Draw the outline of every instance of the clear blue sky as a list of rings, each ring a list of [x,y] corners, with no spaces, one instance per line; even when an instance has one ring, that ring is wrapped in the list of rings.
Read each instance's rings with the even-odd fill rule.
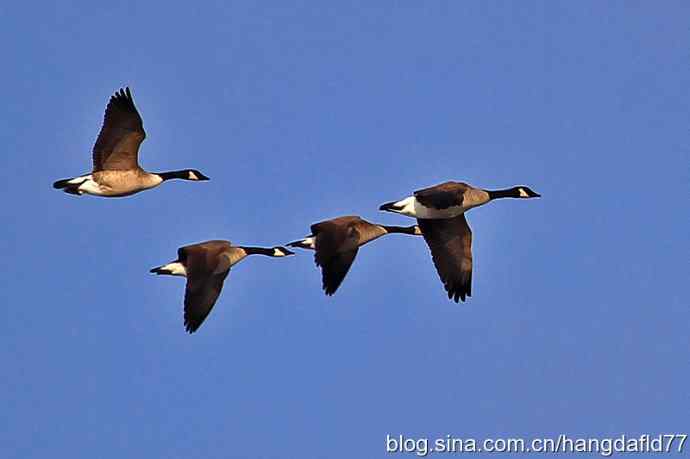
[[[152,2],[107,3],[81,2],[9,2],[0,7],[2,181],[0,352],[0,456],[4,458],[163,458],[385,458],[385,434],[477,436],[613,435],[689,431],[688,218],[689,3],[680,1],[646,2]],[[305,235],[313,221],[350,213],[390,224],[412,224],[409,218],[377,212],[378,204],[450,178],[490,189],[524,183],[543,194],[542,200],[496,202],[467,214],[475,236],[474,297],[461,306],[447,301],[422,239],[392,236],[365,246],[337,295],[325,298],[310,252],[279,260],[255,257],[233,268],[217,306],[198,333],[189,337],[182,326],[183,279],[150,276],[147,269],[175,258],[176,247],[216,237],[255,246],[285,243]],[[148,135],[141,152],[141,165],[153,171],[195,167],[213,179],[203,184],[176,181],[127,199],[75,198],[51,189],[51,181],[89,171],[91,151],[109,95],[124,84],[131,87]]]

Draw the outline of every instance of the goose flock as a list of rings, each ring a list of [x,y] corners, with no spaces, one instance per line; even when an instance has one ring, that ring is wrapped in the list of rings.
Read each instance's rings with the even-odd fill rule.
[[[309,236],[285,245],[289,247],[313,250],[316,265],[321,268],[323,289],[326,295],[332,295],[338,290],[354,261],[360,247],[383,236],[396,233],[423,237],[430,250],[433,262],[449,298],[457,302],[471,296],[472,270],[472,233],[465,217],[465,211],[500,198],[531,199],[541,196],[525,185],[499,190],[485,190],[460,182],[450,181],[417,191],[410,196],[380,205],[379,210],[416,218],[417,224],[410,226],[390,226],[368,222],[358,216],[343,216],[313,224]],[[148,172],[141,168],[138,161],[139,148],[146,136],[141,117],[135,105],[129,87],[118,91],[111,97],[105,111],[103,124],[93,149],[93,167],[91,173],[54,182],[53,187],[78,196],[85,194],[104,197],[123,197],[156,187],[167,180],[208,181],[208,177],[196,169],[188,169],[158,173]],[[186,278],[184,302],[184,325],[187,332],[193,333],[200,327],[217,301],[229,272],[232,267],[250,255],[261,255],[277,258],[295,255],[284,246],[258,247],[236,245],[224,240],[211,240],[178,248],[176,260],[149,270],[158,275],[182,276]]]

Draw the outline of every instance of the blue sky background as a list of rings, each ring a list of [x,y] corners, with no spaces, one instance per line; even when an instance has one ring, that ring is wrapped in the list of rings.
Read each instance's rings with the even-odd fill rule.
[[[680,1],[646,2],[85,2],[26,2],[0,5],[0,48],[3,58],[0,139],[3,143],[1,192],[0,361],[0,456],[4,458],[89,457],[327,458],[385,457],[385,435],[472,437],[689,433],[688,207],[689,3]],[[350,213],[387,224],[412,224],[409,218],[377,212],[378,205],[450,178],[490,189],[525,183],[544,195],[541,200],[496,202],[467,214],[474,233],[474,296],[465,305],[448,302],[422,239],[391,235],[364,248],[336,296],[325,298],[310,252],[287,259],[250,258],[232,270],[216,308],[197,334],[188,336],[182,326],[183,279],[150,276],[147,269],[175,258],[177,246],[215,238],[268,246],[301,238],[314,221]],[[51,181],[89,171],[91,150],[110,94],[129,84],[149,135],[141,150],[141,164],[151,171],[196,167],[213,179],[203,184],[176,181],[127,199],[76,198],[51,189]]]

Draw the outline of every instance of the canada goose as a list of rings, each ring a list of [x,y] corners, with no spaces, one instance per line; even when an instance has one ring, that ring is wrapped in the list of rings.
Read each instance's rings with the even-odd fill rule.
[[[380,210],[401,214],[416,218],[425,240],[430,249],[435,267],[450,299],[457,302],[471,296],[472,266],[472,234],[464,215],[467,210],[487,203],[492,200],[502,198],[535,198],[541,196],[526,186],[517,186],[512,188],[492,191],[475,188],[465,183],[457,182],[447,182],[432,187],[416,191],[413,195],[398,201],[386,203],[380,206]]]
[[[315,250],[315,259],[316,265],[321,267],[322,273],[322,287],[326,295],[333,295],[341,284],[356,257],[359,247],[380,237],[387,234],[398,233],[413,235],[422,235],[421,231],[416,225],[408,227],[390,226],[370,223],[357,216],[343,216],[311,225],[311,234],[302,240],[291,242],[287,246]]]
[[[280,246],[268,248],[241,246],[233,246],[229,241],[219,240],[212,240],[182,247],[178,249],[178,258],[170,263],[151,269],[150,272],[160,275],[182,276],[187,278],[184,302],[184,324],[187,332],[192,333],[196,331],[211,311],[222,289],[224,281],[232,267],[248,256],[257,254],[274,257],[283,257],[295,254],[285,248]]]
[[[204,181],[210,179],[197,170],[191,169],[157,173],[146,172],[138,165],[138,150],[146,135],[143,127],[142,120],[134,104],[129,88],[118,90],[110,99],[105,112],[103,125],[93,148],[93,168],[92,173],[69,179],[64,179],[54,182],[53,187],[75,195],[87,194],[106,197],[123,197],[158,186],[164,181],[171,179],[179,179],[195,181]]]

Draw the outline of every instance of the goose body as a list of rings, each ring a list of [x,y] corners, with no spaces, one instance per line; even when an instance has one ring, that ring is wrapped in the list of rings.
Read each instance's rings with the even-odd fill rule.
[[[180,179],[194,181],[203,181],[209,179],[198,170],[190,169],[157,173],[147,172],[138,165],[138,150],[146,136],[141,118],[134,104],[129,88],[118,91],[111,97],[106,109],[103,124],[93,149],[93,168],[91,173],[68,179],[64,179],[54,182],[53,187],[75,195],[87,194],[105,197],[119,197],[128,196],[157,186],[168,179]]]
[[[322,271],[322,287],[326,295],[333,295],[342,283],[354,260],[360,247],[387,234],[397,233],[413,235],[422,235],[418,226],[403,227],[375,224],[368,222],[357,216],[344,216],[320,222],[311,226],[311,234],[303,239],[289,243],[287,246],[315,250],[315,261]]]
[[[386,203],[380,206],[380,210],[406,215],[417,219],[420,230],[430,250],[435,267],[449,298],[457,302],[471,296],[472,268],[472,233],[464,214],[469,209],[483,205],[493,200],[503,198],[514,198],[523,199],[541,197],[527,186],[517,186],[512,188],[492,191],[476,188],[461,182],[446,182],[435,186],[416,191],[413,195],[398,201]]]
[[[263,255],[273,257],[283,257],[295,254],[284,247],[279,246],[270,248],[242,246],[234,246],[229,241],[221,240],[212,240],[182,247],[178,249],[178,258],[164,265],[151,269],[150,272],[160,275],[182,276],[187,279],[184,301],[184,323],[186,331],[193,333],[199,328],[208,315],[215,304],[221,292],[224,282],[232,267],[250,255]]]
[[[498,198],[508,197],[521,198],[540,197],[526,186],[519,186],[508,189],[492,191],[476,188],[466,183],[449,181],[435,186],[415,191],[413,195],[397,201],[387,203],[380,206],[380,210],[398,213],[415,218],[434,219],[453,218],[472,208],[480,206]]]

